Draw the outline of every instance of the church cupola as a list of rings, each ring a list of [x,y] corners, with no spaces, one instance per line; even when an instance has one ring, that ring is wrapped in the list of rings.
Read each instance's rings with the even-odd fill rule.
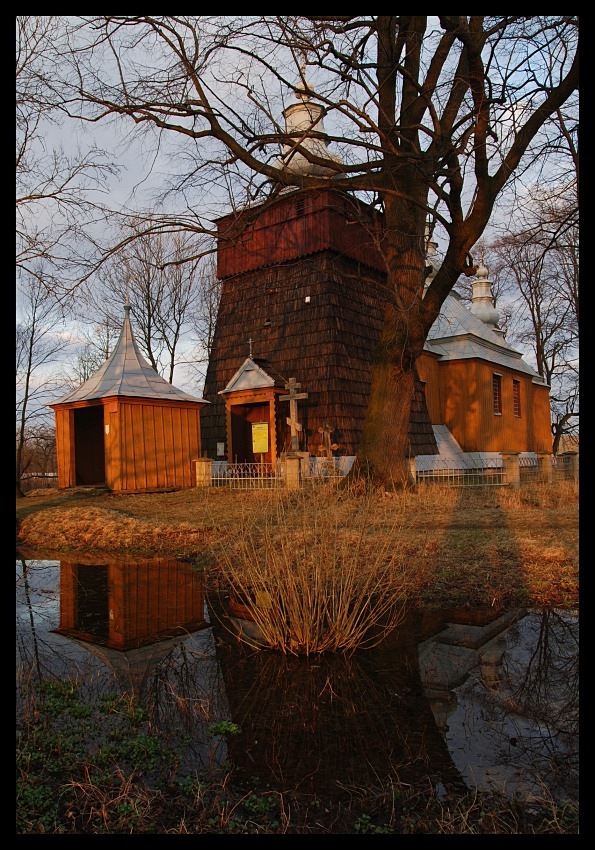
[[[302,69],[302,82],[294,91],[298,102],[287,107],[283,112],[286,126],[286,133],[292,137],[293,144],[284,145],[280,166],[295,174],[306,176],[331,176],[337,172],[334,168],[313,163],[295,147],[299,146],[316,157],[340,164],[341,158],[329,152],[323,121],[323,106],[310,100],[309,92],[313,91],[312,85],[306,80]]]
[[[494,330],[498,331],[497,326],[500,316],[498,311],[495,307],[491,287],[491,283],[488,279],[489,269],[484,266],[482,257],[476,274],[477,280],[472,283],[472,301],[471,312],[479,319]]]

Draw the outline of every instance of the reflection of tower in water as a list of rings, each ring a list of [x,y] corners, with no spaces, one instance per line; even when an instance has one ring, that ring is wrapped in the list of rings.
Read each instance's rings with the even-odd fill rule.
[[[231,719],[242,731],[228,740],[230,760],[237,774],[260,779],[278,789],[292,790],[309,795],[325,794],[340,798],[352,794],[355,789],[382,783],[420,782],[430,775],[447,788],[464,788],[433,716],[421,685],[417,660],[417,643],[411,623],[407,623],[379,648],[347,656],[340,653],[325,653],[318,656],[298,657],[248,648],[225,630],[224,610],[217,607],[217,601],[209,599],[209,608],[217,640],[218,654],[229,702]]]

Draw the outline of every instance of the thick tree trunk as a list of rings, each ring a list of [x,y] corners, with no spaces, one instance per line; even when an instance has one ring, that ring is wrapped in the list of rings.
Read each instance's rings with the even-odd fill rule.
[[[403,487],[411,482],[409,459],[409,421],[415,383],[416,362],[423,349],[427,332],[424,326],[421,306],[425,277],[425,227],[423,214],[393,203],[387,211],[387,299],[385,307],[383,332],[373,365],[370,399],[355,469],[366,473],[387,488]]]
[[[408,437],[408,427],[414,387],[414,370],[401,360],[399,348],[394,343],[382,342],[372,372],[371,393],[357,459],[357,469],[387,487],[401,487],[409,484]]]

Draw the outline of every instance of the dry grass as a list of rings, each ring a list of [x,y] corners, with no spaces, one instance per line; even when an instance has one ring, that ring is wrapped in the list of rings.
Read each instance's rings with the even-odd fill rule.
[[[186,522],[179,523],[165,519],[156,522],[124,515],[119,510],[83,505],[79,507],[55,507],[28,515],[22,522],[18,536],[29,548],[48,548],[59,551],[85,550],[153,552],[157,554],[170,554],[174,557],[191,557],[203,548],[211,544],[215,538],[216,530],[208,527],[198,528]]]
[[[290,500],[280,499],[268,505],[259,520],[240,524],[237,535],[222,546],[214,571],[223,574],[230,587],[246,608],[248,615],[258,626],[260,643],[274,650],[297,655],[342,651],[347,652],[376,645],[401,622],[412,583],[401,554],[394,544],[399,535],[398,515],[382,535],[372,534],[372,520],[376,503],[370,496],[348,500],[335,491],[330,493],[298,494]],[[252,642],[250,636],[240,634],[248,643]]]
[[[372,563],[390,551],[393,563],[407,571],[409,598],[423,605],[524,605],[574,607],[578,604],[578,486],[573,482],[561,482],[550,485],[531,484],[514,491],[508,488],[452,488],[430,485],[399,493],[358,494],[328,490],[311,495],[313,512],[318,500],[327,500],[333,511],[320,511],[334,529],[325,546],[348,547],[359,527],[358,517],[365,509],[367,527],[359,545]],[[296,533],[304,511],[304,496],[275,492],[239,492],[217,488],[137,495],[117,495],[94,491],[37,491],[17,501],[17,546],[22,549],[60,552],[98,550],[138,552],[219,563],[223,578],[230,545],[248,528],[253,536],[268,529],[270,554],[285,558],[275,541],[272,517],[280,511]]]

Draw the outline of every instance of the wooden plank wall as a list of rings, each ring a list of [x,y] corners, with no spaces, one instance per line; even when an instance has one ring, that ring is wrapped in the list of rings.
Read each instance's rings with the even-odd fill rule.
[[[74,441],[74,412],[72,408],[54,407],[56,431],[56,446],[58,481],[58,487],[62,489],[75,486]]]
[[[194,485],[192,474],[192,461],[201,456],[200,433],[200,405],[184,404],[173,406],[167,402],[162,403],[152,400],[140,400],[120,399],[117,416],[110,414],[109,447],[106,451],[106,481],[109,488],[116,491],[136,491],[186,488]]]
[[[485,451],[551,451],[552,446],[548,392],[547,387],[534,385],[530,377],[498,365],[478,360],[449,361],[439,364],[442,401],[443,424],[447,425],[464,452]],[[495,372],[502,375],[502,415],[495,415],[493,411],[492,378]],[[521,417],[515,417],[513,406],[513,378],[520,381],[521,391]]]
[[[332,250],[381,271],[386,269],[384,259],[378,248],[381,232],[379,214],[332,190],[318,192],[296,193],[269,207],[244,211],[239,215],[228,216],[218,221],[218,235],[217,276],[222,279],[251,270],[289,261],[325,250]]]
[[[443,404],[441,394],[439,371],[440,367],[437,356],[424,351],[418,359],[417,364],[418,374],[420,379],[424,384],[426,403],[431,423],[434,425],[444,424]]]

